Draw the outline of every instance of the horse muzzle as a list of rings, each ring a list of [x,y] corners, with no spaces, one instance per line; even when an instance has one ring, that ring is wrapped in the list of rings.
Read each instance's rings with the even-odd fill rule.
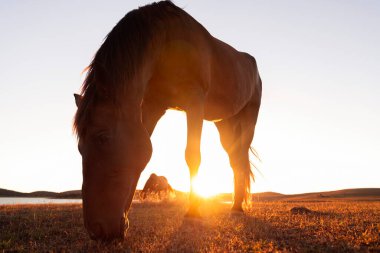
[[[104,241],[123,240],[125,236],[127,230],[129,226],[129,222],[127,218],[122,217],[119,223],[115,223],[115,224],[98,221],[96,222],[90,222],[85,224],[85,226],[91,239],[94,240],[100,241]]]

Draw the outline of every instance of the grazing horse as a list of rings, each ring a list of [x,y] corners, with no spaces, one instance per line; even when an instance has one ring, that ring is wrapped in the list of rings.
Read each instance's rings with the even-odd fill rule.
[[[199,23],[186,12],[169,1],[163,1],[145,6],[127,13],[110,32],[97,52],[87,70],[87,74],[80,95],[75,95],[77,110],[74,121],[74,129],[78,138],[78,148],[82,157],[83,177],[82,191],[83,195],[83,212],[85,226],[91,238],[103,240],[123,238],[128,222],[126,217],[141,173],[151,158],[152,148],[150,137],[158,121],[168,108],[186,111],[187,123],[187,142],[185,152],[185,159],[190,172],[191,184],[198,171],[201,161],[200,144],[203,120],[213,121],[218,129],[222,146],[229,155],[230,164],[234,173],[234,200],[232,208],[233,212],[243,212],[242,204],[250,192],[250,181],[253,176],[250,165],[249,153],[261,102],[262,85],[255,59],[247,53],[241,52],[214,37]],[[186,216],[195,217],[199,216],[198,208],[200,202],[191,185],[190,190],[190,205]]]
[[[154,173],[152,173],[145,184],[143,189],[141,193],[141,198],[144,199],[148,196],[147,195],[151,193],[158,194],[159,197],[161,197],[161,193],[167,195],[174,192],[166,177],[162,176],[158,176]]]

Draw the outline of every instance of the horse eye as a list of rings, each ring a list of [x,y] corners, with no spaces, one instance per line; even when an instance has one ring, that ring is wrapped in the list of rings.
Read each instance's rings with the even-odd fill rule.
[[[111,136],[109,134],[105,133],[99,133],[101,134],[97,134],[95,139],[97,144],[101,145],[105,145],[105,144],[109,143],[109,142],[111,138]]]

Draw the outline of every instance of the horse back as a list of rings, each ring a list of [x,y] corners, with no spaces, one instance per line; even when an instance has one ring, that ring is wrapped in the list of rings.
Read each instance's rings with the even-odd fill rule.
[[[212,120],[216,118],[224,119],[234,115],[240,111],[247,103],[256,97],[261,97],[261,81],[259,76],[255,58],[247,53],[237,51],[237,50],[225,43],[213,37],[213,42],[210,73],[210,82],[209,89],[206,101],[206,112],[208,117]]]
[[[248,54],[237,51],[232,47],[210,35],[206,29],[189,15],[185,14],[173,17],[165,22],[165,27],[159,35],[154,48],[158,51],[154,55],[152,73],[144,99],[146,101],[150,100],[154,103],[163,105],[168,108],[175,108],[187,111],[193,102],[201,97],[204,102],[205,119],[214,121],[227,118],[236,114],[247,104],[255,93],[255,87],[258,80],[258,75],[256,63],[253,57]]]

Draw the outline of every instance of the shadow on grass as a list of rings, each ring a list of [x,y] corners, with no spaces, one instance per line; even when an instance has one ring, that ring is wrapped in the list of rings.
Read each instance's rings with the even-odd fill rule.
[[[169,240],[169,242],[164,252],[201,252],[210,251],[209,243],[211,238],[215,237],[216,234],[212,227],[203,219],[190,219],[184,217],[182,223],[172,234]]]
[[[172,234],[168,244],[165,250],[167,252],[208,252],[212,251],[243,252],[271,251],[282,250],[293,252],[354,252],[355,250],[343,241],[332,244],[321,235],[320,236],[303,228],[292,226],[281,226],[277,227],[270,222],[248,215],[232,216],[228,213],[220,213],[215,215],[207,216],[200,220],[192,219],[184,219],[181,225]],[[307,215],[328,216],[327,213],[314,212]]]
[[[274,248],[280,250],[287,250],[293,252],[342,252],[342,248],[346,252],[354,251],[345,242],[340,243],[338,248],[331,245],[326,241],[324,242],[314,234],[308,233],[307,228],[289,227],[281,227],[279,228],[266,221],[250,216],[246,216],[238,218],[234,217],[236,225],[243,224],[242,237],[245,243],[250,243],[250,240],[246,240],[251,237],[253,241],[271,242]]]

